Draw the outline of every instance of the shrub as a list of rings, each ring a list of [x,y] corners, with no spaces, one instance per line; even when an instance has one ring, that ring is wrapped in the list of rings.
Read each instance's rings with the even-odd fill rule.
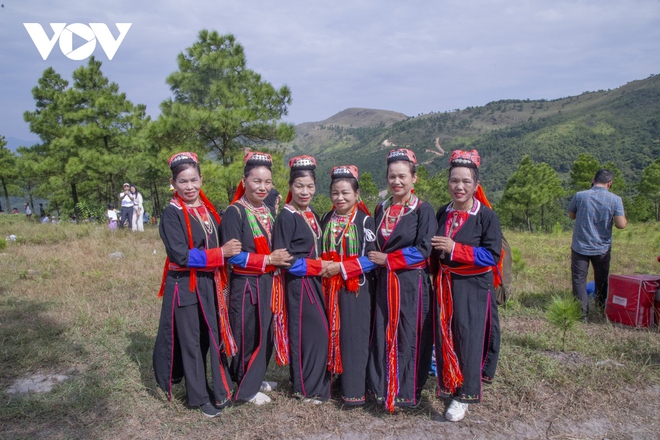
[[[582,317],[582,312],[581,305],[574,297],[554,295],[546,311],[546,316],[551,325],[562,331],[562,346],[561,351],[564,351],[565,347],[565,338],[568,331],[574,327],[577,322],[579,322]]]

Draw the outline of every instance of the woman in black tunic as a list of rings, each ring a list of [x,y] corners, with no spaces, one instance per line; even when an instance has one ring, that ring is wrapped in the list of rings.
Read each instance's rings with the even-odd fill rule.
[[[413,185],[417,180],[416,167],[417,161],[413,152],[405,148],[390,151],[387,160],[387,179],[391,197],[377,206],[375,214],[378,251],[369,251],[369,259],[379,265],[377,272],[377,286],[368,375],[369,393],[392,413],[395,406],[416,406],[420,401],[421,391],[428,376],[432,351],[432,310],[430,300],[430,280],[426,261],[431,252],[431,238],[437,228],[433,214],[433,208],[416,197],[413,192]]]
[[[323,288],[327,309],[327,314],[330,330],[328,361],[328,369],[332,374],[341,374],[342,401],[347,405],[363,405],[366,400],[366,377],[369,354],[369,341],[374,282],[372,270],[376,267],[365,254],[372,250],[376,250],[375,239],[375,223],[365,205],[359,200],[358,169],[352,165],[335,167],[331,172],[331,180],[330,195],[334,208],[321,219],[323,230],[323,260],[332,261],[323,273]]]
[[[316,162],[314,158],[309,156],[301,156],[290,159],[289,195],[286,204],[275,221],[273,236],[273,248],[278,249],[286,249],[293,258],[290,263],[291,267],[285,273],[284,282],[288,320],[284,320],[288,325],[288,341],[290,368],[290,373],[294,396],[301,397],[305,402],[319,403],[330,398],[330,374],[326,366],[328,353],[328,325],[321,285],[321,273],[326,263],[321,261],[320,242],[322,232],[317,215],[310,209],[309,204],[316,191],[315,174]],[[281,304],[274,291],[273,302]],[[275,306],[274,313],[278,313],[279,307]],[[283,347],[277,344],[281,353]]]
[[[292,258],[284,248],[271,252],[271,238],[273,219],[270,209],[264,202],[272,187],[272,157],[268,153],[250,152],[244,157],[244,174],[231,204],[224,213],[221,225],[221,235],[225,241],[236,239],[241,241],[242,249],[239,254],[229,259],[233,269],[230,278],[229,309],[229,317],[238,352],[233,358],[230,368],[233,380],[238,384],[233,398],[238,401],[246,401],[259,405],[270,402],[270,398],[260,391],[273,350],[273,336],[271,302],[273,274],[277,267],[288,266],[287,262]],[[269,382],[271,389],[275,384]]]
[[[238,240],[230,240],[221,247],[218,231],[220,219],[216,211],[201,190],[202,176],[199,169],[197,157],[194,153],[184,152],[173,155],[169,161],[175,193],[169,205],[163,210],[160,232],[167,254],[163,280],[159,294],[163,299],[160,321],[153,356],[154,370],[157,382],[171,400],[172,384],[180,381],[184,376],[189,406],[199,406],[205,416],[214,417],[220,413],[220,409],[230,403],[231,383],[228,372],[226,359],[221,347],[230,354],[233,346],[224,300],[217,288],[225,258],[232,257],[240,251],[241,245]],[[211,388],[206,377],[207,356],[210,357],[212,382]]]
[[[469,152],[454,150],[450,159],[449,192],[453,201],[437,211],[437,234],[432,238],[433,247],[432,264],[437,274],[436,281],[438,312],[436,323],[436,357],[438,365],[438,387],[440,396],[452,399],[444,417],[451,422],[464,419],[469,403],[478,403],[481,399],[481,383],[492,380],[497,362],[499,347],[499,323],[494,292],[499,274],[497,263],[500,258],[502,244],[499,219],[490,206],[479,184],[478,168],[480,159],[476,149]]]

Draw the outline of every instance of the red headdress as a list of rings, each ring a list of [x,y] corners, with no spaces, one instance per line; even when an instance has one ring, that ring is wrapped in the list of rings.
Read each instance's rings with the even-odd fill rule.
[[[315,170],[317,164],[315,158],[311,156],[306,155],[302,155],[291,158],[289,162],[290,172],[291,173],[295,171],[306,170]],[[292,197],[289,189],[285,203],[289,203]]]
[[[248,173],[252,169],[259,166],[263,166],[271,170],[272,164],[272,158],[270,154],[261,152],[254,152],[250,151],[245,154],[244,159],[244,174]],[[245,193],[245,189],[243,184],[243,180],[241,180],[238,185],[237,189],[233,198],[230,204],[232,204],[239,200]]]
[[[180,152],[176,153],[169,158],[168,163],[169,166],[172,170],[178,166],[185,163],[193,163],[198,164],[198,157],[196,153],[192,152]]]
[[[354,165],[340,165],[342,166],[337,166],[332,169],[330,174],[331,180],[340,179],[352,178],[358,181],[358,168]],[[366,214],[370,216],[371,215],[367,207],[361,199],[360,197],[357,202],[357,208],[364,212]]]
[[[391,150],[387,157],[387,165],[393,162],[398,161],[407,161],[413,163],[415,166],[418,163],[414,152],[411,150],[403,148]]]

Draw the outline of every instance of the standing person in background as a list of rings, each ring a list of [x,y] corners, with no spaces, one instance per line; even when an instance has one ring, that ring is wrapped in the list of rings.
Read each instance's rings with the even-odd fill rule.
[[[591,262],[594,272],[596,296],[596,304],[600,309],[604,308],[607,297],[609,269],[611,260],[612,226],[622,230],[627,224],[621,197],[609,192],[613,182],[613,173],[606,169],[601,169],[596,173],[590,189],[576,193],[570,203],[568,210],[569,218],[575,220],[571,249],[571,268],[573,293],[582,304],[583,320],[587,322],[589,311],[589,305],[586,287],[589,264]]]
[[[44,220],[42,219],[45,217],[46,217],[45,211],[42,203],[39,203],[39,213],[40,219]]]
[[[28,202],[25,202],[24,206],[26,217],[29,220],[31,220],[32,212],[31,208]]]
[[[119,223],[119,227],[121,230],[124,226],[124,223],[127,222],[129,228],[133,227],[132,226],[132,219],[134,203],[134,197],[131,193],[129,183],[123,183],[123,192],[119,194],[120,203],[121,207],[121,211]]]
[[[285,249],[272,250],[272,231],[274,219],[264,201],[272,184],[272,159],[270,154],[250,151],[244,157],[244,174],[231,203],[223,216],[221,232],[223,240],[238,239],[243,246],[239,254],[229,259],[233,269],[230,277],[229,316],[233,334],[237,342],[238,352],[232,359],[230,372],[237,385],[233,400],[261,405],[271,401],[270,397],[260,391],[273,390],[277,382],[264,382],[273,349],[273,314],[271,308],[271,297],[274,273],[278,267],[287,267],[291,257]]]
[[[205,417],[214,417],[220,414],[222,408],[230,404],[232,386],[227,365],[227,357],[236,354],[236,346],[231,333],[224,296],[219,287],[226,278],[225,259],[240,253],[241,243],[234,239],[221,246],[219,231],[220,218],[212,204],[201,190],[202,178],[196,153],[182,152],[172,156],[168,162],[172,173],[171,183],[176,190],[169,205],[163,210],[159,233],[166,249],[167,258],[159,295],[163,300],[153,357],[153,366],[157,383],[167,394],[171,401],[173,384],[185,378],[188,405],[200,408]],[[211,372],[212,385],[208,383],[207,369]]]
[[[373,270],[377,266],[366,257],[369,251],[376,249],[375,223],[367,208],[361,200],[358,183],[358,168],[352,165],[334,167],[331,172],[330,197],[333,203],[333,209],[322,217],[321,223],[323,228],[323,251],[322,258],[331,262],[323,273],[323,287],[330,330],[330,342],[328,354],[328,368],[331,373],[340,375],[342,401],[346,406],[362,405],[366,404],[366,380],[369,355],[369,340],[375,282]]]
[[[330,399],[330,374],[327,368],[328,350],[328,326],[320,276],[327,263],[321,260],[321,240],[322,232],[318,217],[310,207],[310,203],[316,191],[316,180],[315,176],[316,160],[310,156],[300,156],[290,159],[289,193],[284,207],[276,219],[273,234],[273,249],[287,249],[292,258],[291,265],[284,275],[284,293],[286,297],[285,305],[282,297],[273,292],[273,302],[277,305],[273,311],[279,324],[288,325],[288,348],[276,341],[278,363],[282,364],[281,360],[290,360],[290,373],[293,395],[308,403],[319,404]],[[284,329],[278,327],[276,335],[281,331],[285,333]],[[289,319],[278,320],[281,315]]]
[[[438,210],[436,216],[437,232],[432,240],[434,250],[431,257],[432,271],[437,273],[435,285],[437,297],[437,318],[435,323],[436,359],[438,363],[438,395],[451,401],[444,415],[447,420],[456,422],[464,418],[469,404],[481,402],[482,382],[492,383],[498,361],[500,336],[495,289],[501,278],[495,276],[502,248],[501,230],[499,220],[479,184],[479,173],[480,157],[476,150],[469,151],[454,150],[450,157],[448,188],[452,202]]]
[[[133,197],[133,204],[132,221],[131,228],[133,232],[137,231],[144,232],[143,223],[143,219],[142,215],[143,211],[143,198],[141,193],[137,190],[136,186],[132,185],[131,184],[130,189],[131,194]]]
[[[426,381],[431,364],[433,340],[432,329],[431,285],[427,260],[431,253],[431,239],[437,228],[433,210],[430,204],[421,201],[414,193],[413,189],[417,179],[417,160],[414,152],[408,149],[391,150],[387,158],[387,181],[391,197],[377,206],[375,212],[376,235],[378,251],[368,252],[368,259],[379,266],[376,270],[376,297],[368,373],[369,391],[379,404],[384,404],[388,411],[393,412],[395,406],[416,407],[420,402],[422,389]]]

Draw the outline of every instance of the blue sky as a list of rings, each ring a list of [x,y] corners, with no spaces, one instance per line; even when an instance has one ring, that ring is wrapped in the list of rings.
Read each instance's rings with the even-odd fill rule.
[[[46,62],[41,57],[22,23],[40,23],[51,37],[50,23],[106,23],[117,38],[115,23],[133,23],[112,61],[108,59],[98,43],[94,55],[103,62],[102,71],[132,102],[146,104],[148,114],[157,118],[160,103],[171,95],[164,79],[176,69],[176,55],[195,42],[200,29],[213,29],[222,34],[231,32],[245,48],[249,67],[277,87],[286,84],[292,89],[293,101],[286,120],[295,123],[323,120],[348,107],[364,107],[396,111],[409,115],[481,105],[500,99],[552,99],[600,89],[615,88],[630,81],[660,73],[660,0],[559,0],[546,2],[532,0],[474,1],[470,0],[382,1],[353,0],[313,1],[227,1],[193,0],[185,2],[166,0],[160,1],[0,0],[0,87],[0,135],[28,140],[37,139],[23,120],[22,112],[36,108],[30,91],[49,65],[69,81],[73,70],[86,62],[67,59],[56,44]]]

